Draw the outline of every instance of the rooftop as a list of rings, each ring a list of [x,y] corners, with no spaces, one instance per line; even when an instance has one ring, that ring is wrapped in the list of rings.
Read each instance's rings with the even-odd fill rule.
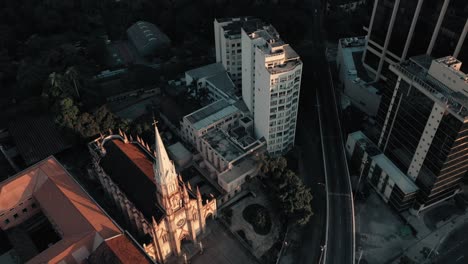
[[[213,63],[204,66],[187,71],[186,74],[190,76],[194,79],[198,79],[205,78],[225,72],[225,70],[222,64],[223,63]]]
[[[218,176],[219,180],[224,182],[228,184],[237,179],[237,178],[258,168],[258,162],[256,161],[251,157],[248,157],[238,160],[234,163],[232,168],[222,173]]]
[[[27,165],[33,164],[52,155],[56,154],[68,148],[69,145],[62,136],[52,120],[52,118],[48,116],[40,116],[36,117],[20,117],[9,123],[9,133],[13,138],[19,153]]]
[[[157,221],[161,220],[165,213],[161,207],[156,202],[156,188],[153,169],[153,157],[148,153],[137,143],[125,143],[120,139],[113,139],[106,142],[103,147],[106,149],[106,154],[101,161],[101,165],[104,170],[125,194],[129,200],[133,202],[136,208],[141,211],[147,220],[151,221],[153,215]]]
[[[441,72],[432,70],[432,72],[429,72],[432,67],[433,58],[428,55],[420,55],[409,58],[411,59],[400,64],[394,64],[390,66],[390,69],[396,73],[405,76],[410,80],[407,81],[417,83],[422,90],[432,97],[432,99],[446,105],[448,109],[462,120],[468,116],[468,96],[464,93],[452,87],[446,86],[447,82],[442,79]]]
[[[127,33],[128,36],[139,52],[143,55],[147,55],[159,47],[166,45],[170,45],[170,40],[167,35],[162,32],[157,26],[151,23],[143,21],[139,21],[128,28]]]
[[[348,78],[355,80],[363,81],[363,83],[371,82],[372,80],[367,71],[364,67],[361,58],[362,60],[363,53],[365,49],[365,37],[357,37],[353,38],[343,38],[339,40],[339,44],[341,48],[341,55],[343,58],[344,67],[348,70]]]
[[[351,137],[356,141],[356,146],[358,146],[363,149],[368,153],[368,155],[372,157],[378,155],[382,153],[372,141],[361,131],[357,131],[350,134],[348,135]]]
[[[218,73],[207,78],[206,81],[210,83],[217,89],[218,89],[225,94],[230,98],[235,98],[237,97],[235,91],[235,86],[231,79],[227,73],[227,72],[223,71],[223,72]]]
[[[257,29],[261,27],[265,23],[260,20],[260,19],[248,16],[247,17],[225,18],[215,19],[219,23],[224,23],[231,22],[227,24],[222,26],[223,29],[226,37],[236,38],[240,38],[241,30],[241,28],[247,29],[249,31],[253,31],[253,29]]]
[[[230,162],[236,159],[245,153],[241,148],[231,141],[230,136],[223,131],[219,129],[213,129],[205,134],[202,138],[207,141],[211,148],[228,162]]]
[[[128,263],[154,263],[147,255],[141,253],[142,249],[136,246],[135,243],[128,243],[132,238],[126,234],[122,234],[106,239],[88,258],[83,264],[90,264],[113,263],[119,264]]]
[[[199,130],[208,126],[218,121],[236,113],[240,113],[240,110],[234,106],[229,104],[225,99],[221,99],[188,115],[184,117],[191,123],[195,129]]]
[[[403,192],[408,193],[412,193],[418,191],[419,188],[416,186],[414,182],[409,179],[407,175],[403,173],[400,169],[397,168],[395,164],[388,159],[384,154],[380,154],[371,158],[378,164],[380,168],[387,173],[387,174]]]
[[[49,157],[12,177],[0,183],[0,212],[2,216],[22,204],[32,199],[37,203],[42,212],[46,212],[47,219],[52,222],[60,235],[60,240],[29,260],[28,263],[57,263],[63,261],[70,263],[79,263],[88,256],[83,256],[83,252],[92,252],[97,241],[104,240],[120,235],[122,231],[113,221],[96,203],[68,173],[54,157]],[[3,230],[14,228],[21,223],[21,218],[15,221],[11,220],[10,223],[3,223]],[[127,239],[116,242],[121,247],[131,247],[132,240]],[[119,257],[120,263],[131,263],[126,260]],[[22,221],[24,222],[38,214],[33,214]],[[137,255],[144,254],[140,251]]]

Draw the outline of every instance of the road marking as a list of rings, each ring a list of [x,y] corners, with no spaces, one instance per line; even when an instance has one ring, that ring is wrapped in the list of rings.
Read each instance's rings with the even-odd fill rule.
[[[329,195],[340,196],[350,197],[350,195],[345,193],[329,193]]]
[[[464,258],[464,255],[460,256],[460,257],[456,259],[456,263],[457,262],[463,258]]]

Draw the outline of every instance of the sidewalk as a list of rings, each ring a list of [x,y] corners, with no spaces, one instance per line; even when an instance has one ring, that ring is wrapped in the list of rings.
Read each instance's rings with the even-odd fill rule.
[[[468,221],[468,212],[465,212],[464,214],[451,217],[451,218],[444,222],[438,225],[436,230],[432,232],[427,233],[423,235],[418,235],[419,241],[410,247],[404,250],[401,255],[405,255],[418,263],[430,263],[431,258],[437,255],[437,251],[439,247],[444,241],[445,238],[455,229]],[[391,263],[396,264],[400,263],[399,262],[399,257]],[[423,221],[420,218],[419,221]],[[428,258],[429,253],[430,257]]]

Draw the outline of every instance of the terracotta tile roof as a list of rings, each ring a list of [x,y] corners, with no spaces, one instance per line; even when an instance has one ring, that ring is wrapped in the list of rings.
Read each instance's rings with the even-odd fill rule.
[[[129,237],[123,234],[110,238],[106,240],[91,254],[87,260],[86,264],[99,264],[103,263],[124,264],[131,264],[136,263],[140,264],[149,263],[153,263],[146,255],[142,254],[142,249],[137,247],[131,240]]]
[[[164,215],[163,209],[157,204],[156,193],[156,188],[153,171],[153,158],[137,145],[132,143],[126,144],[118,139],[113,139],[105,143],[106,154],[102,160],[100,165],[113,181],[118,185],[120,189],[135,206],[139,210],[140,210],[148,221],[153,215],[158,222]]]
[[[52,155],[56,154],[68,148],[69,144],[65,140],[59,132],[52,120],[50,116],[40,116],[38,117],[25,117],[16,119],[9,123],[9,132],[13,138],[19,153],[27,165],[33,164]]]
[[[123,233],[122,231],[68,173],[54,157],[49,157],[12,177],[0,183],[0,213],[5,214],[15,207],[31,198],[36,201],[41,210],[54,225],[61,236],[61,240],[31,259],[26,263],[56,263],[63,260],[69,263],[79,263],[92,252],[99,242]],[[20,223],[12,222],[8,225],[1,228],[6,230]],[[124,248],[132,246],[126,245],[120,245]]]

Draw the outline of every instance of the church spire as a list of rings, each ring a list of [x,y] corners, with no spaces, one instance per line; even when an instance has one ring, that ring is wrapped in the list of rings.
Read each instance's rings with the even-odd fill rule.
[[[158,186],[159,192],[163,195],[170,195],[178,190],[177,178],[177,174],[175,168],[173,164],[169,158],[163,143],[156,124],[158,122],[154,121],[155,139],[155,150],[156,154],[155,158],[155,162],[153,166],[155,180]]]

